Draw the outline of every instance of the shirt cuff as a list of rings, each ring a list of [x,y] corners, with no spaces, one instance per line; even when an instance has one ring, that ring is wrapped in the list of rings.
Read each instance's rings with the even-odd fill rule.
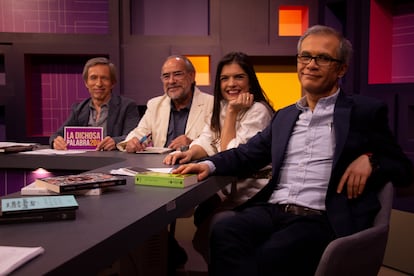
[[[208,160],[203,161],[199,162],[200,163],[208,165],[209,169],[209,174],[213,174],[215,172],[216,168],[213,162]]]

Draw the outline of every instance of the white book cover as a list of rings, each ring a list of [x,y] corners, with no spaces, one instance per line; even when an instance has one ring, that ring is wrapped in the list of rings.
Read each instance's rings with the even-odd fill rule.
[[[173,151],[174,151],[174,149],[162,147],[158,147],[148,146],[150,147],[146,147],[143,151],[139,151],[135,153],[142,154],[158,154],[169,153]]]
[[[40,247],[26,247],[4,246],[0,246],[0,275],[7,275],[14,271],[14,270],[30,260],[44,252],[44,248]]]

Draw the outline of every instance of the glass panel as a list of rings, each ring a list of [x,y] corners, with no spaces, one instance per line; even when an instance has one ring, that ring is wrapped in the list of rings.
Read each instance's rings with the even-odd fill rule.
[[[6,141],[6,136],[5,119],[5,107],[0,105],[0,141]]]
[[[389,83],[391,82],[391,76],[392,44],[391,40],[392,34],[392,23],[390,14],[377,3],[377,1],[371,1],[370,12],[369,58],[368,65],[368,84]],[[377,46],[381,44],[381,48]]]
[[[0,0],[0,12],[1,16],[0,25],[0,32],[42,33],[74,33],[79,34],[83,33],[104,34],[109,33],[109,0],[90,1],[84,0],[50,0],[46,1],[32,0]]]
[[[27,135],[33,137],[38,137],[49,136],[56,131],[67,118],[70,112],[72,105],[83,100],[89,96],[89,92],[86,88],[81,74],[85,63],[90,57],[88,56],[55,55],[25,55],[27,80],[26,95],[27,103],[26,107]]]
[[[414,68],[412,65],[414,62],[414,57],[412,50],[414,43],[414,2],[403,6],[390,0],[380,2],[371,0],[370,11],[369,64],[368,62],[368,84],[375,84],[400,83],[414,83]]]
[[[414,83],[414,56],[413,52],[414,40],[414,13],[395,16],[393,16],[392,41],[392,83]]]
[[[205,36],[209,35],[209,0],[182,0],[178,1],[164,0],[136,0],[131,2],[131,31],[133,35],[186,35]]]
[[[0,55],[0,85],[6,85],[6,81],[5,64],[4,55]]]

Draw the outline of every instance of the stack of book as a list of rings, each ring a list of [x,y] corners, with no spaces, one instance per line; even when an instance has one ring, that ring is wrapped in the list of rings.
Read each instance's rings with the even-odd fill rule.
[[[49,177],[36,179],[34,182],[26,186],[21,189],[21,195],[53,195],[60,194],[93,195],[98,195],[102,193],[103,189],[114,186],[125,185],[126,183],[126,179],[122,177],[100,172],[87,173],[72,175]]]
[[[76,218],[76,211],[78,208],[78,203],[73,195],[58,195],[56,196],[47,196],[25,197],[3,198],[1,200],[0,224],[20,222],[50,221],[57,220],[72,220]]]

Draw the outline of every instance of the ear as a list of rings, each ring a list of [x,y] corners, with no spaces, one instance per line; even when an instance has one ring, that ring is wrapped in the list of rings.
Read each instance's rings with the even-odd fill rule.
[[[342,78],[346,73],[348,68],[348,65],[346,64],[341,64],[338,68],[338,78]]]
[[[195,81],[196,72],[189,72],[189,74],[192,80]]]

